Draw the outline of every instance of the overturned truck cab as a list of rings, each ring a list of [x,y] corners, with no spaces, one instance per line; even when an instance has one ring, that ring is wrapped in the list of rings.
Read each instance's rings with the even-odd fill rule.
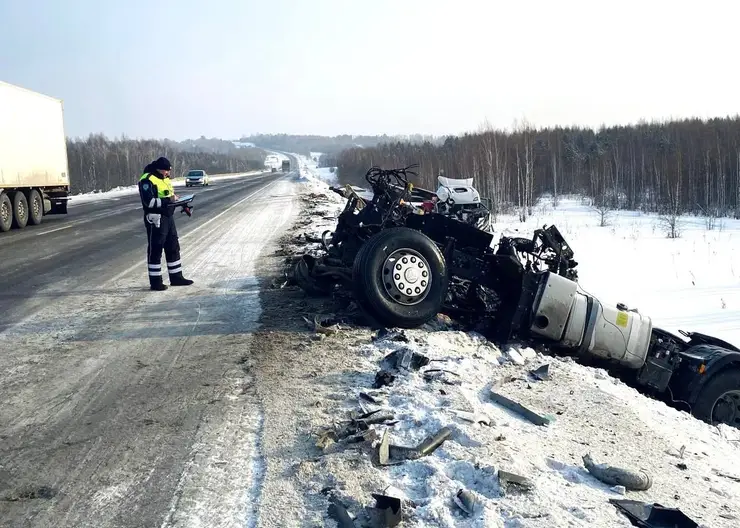
[[[521,313],[524,332],[519,333],[548,346],[555,352],[573,354],[589,363],[608,368],[631,385],[690,412],[696,417],[713,424],[722,423],[740,428],[740,350],[728,343],[705,334],[681,332],[685,339],[653,326],[651,318],[621,304],[614,306],[605,305],[591,295],[578,291],[577,283],[546,271],[537,281],[534,302]]]
[[[698,333],[682,333],[683,338],[654,327],[649,317],[623,305],[609,306],[579,288],[573,250],[554,225],[535,230],[533,238],[501,236],[496,245],[492,234],[450,217],[411,205],[413,187],[408,181],[409,168],[386,170],[374,167],[365,176],[373,191],[373,200],[365,201],[351,189],[335,190],[348,198],[334,233],[324,233],[322,257],[306,255],[294,265],[293,280],[310,293],[329,293],[336,287],[349,289],[362,309],[381,326],[415,328],[427,323],[439,313],[445,313],[501,345],[515,340],[542,346],[555,353],[574,355],[581,361],[605,367],[639,389],[675,405],[678,401],[700,420],[740,427],[740,350],[726,342]]]

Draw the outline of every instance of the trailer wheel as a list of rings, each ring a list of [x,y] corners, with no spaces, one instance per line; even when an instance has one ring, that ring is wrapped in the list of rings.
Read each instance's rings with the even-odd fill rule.
[[[28,202],[24,193],[19,191],[14,193],[13,200],[13,225],[20,229],[27,226],[29,213]]]
[[[740,369],[734,368],[719,373],[711,378],[702,389],[695,403],[692,414],[696,417],[711,424],[723,423],[733,427],[740,428]]]
[[[10,230],[12,226],[13,216],[13,208],[12,203],[10,199],[6,193],[0,193],[0,232],[6,232]]]
[[[358,301],[378,322],[390,327],[413,328],[421,325],[435,317],[442,306],[448,287],[447,267],[444,257],[433,241],[419,231],[402,227],[384,230],[368,240],[358,253],[354,261],[353,280]]]
[[[43,203],[41,195],[36,189],[30,190],[28,202],[29,216],[28,221],[33,225],[38,225],[42,223],[43,213]]]

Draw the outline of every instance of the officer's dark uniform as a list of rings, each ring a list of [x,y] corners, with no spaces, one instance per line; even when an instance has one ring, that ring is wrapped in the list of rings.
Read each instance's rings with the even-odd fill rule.
[[[193,281],[183,277],[178,236],[173,216],[174,208],[170,205],[174,200],[174,190],[168,175],[163,175],[162,172],[171,170],[171,164],[166,158],[160,157],[154,162],[146,166],[139,182],[138,186],[144,212],[144,222],[146,227],[148,240],[147,254],[148,270],[151,290],[166,290],[167,286],[163,282],[163,273],[161,259],[163,249],[166,258],[170,284],[176,286],[193,285]]]

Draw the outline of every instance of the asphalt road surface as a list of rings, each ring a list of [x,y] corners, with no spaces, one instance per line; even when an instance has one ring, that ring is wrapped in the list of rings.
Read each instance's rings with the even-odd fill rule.
[[[194,217],[177,214],[184,272],[196,284],[160,292],[149,291],[145,259],[146,235],[137,195],[71,206],[67,216],[46,216],[42,225],[1,234],[0,244],[0,526],[60,526],[256,526],[256,504],[265,465],[260,448],[261,412],[251,389],[254,380],[238,360],[250,351],[251,339],[261,313],[258,260],[289,226],[298,207],[291,182],[295,174],[270,173],[214,182],[207,188],[177,189],[178,194],[196,193]]]

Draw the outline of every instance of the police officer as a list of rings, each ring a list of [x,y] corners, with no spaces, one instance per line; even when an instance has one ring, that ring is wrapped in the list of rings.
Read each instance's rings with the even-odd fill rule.
[[[162,250],[165,254],[170,284],[174,286],[184,286],[193,284],[192,280],[184,278],[182,271],[179,242],[173,214],[175,208],[169,204],[177,199],[170,178],[171,164],[166,158],[162,157],[146,166],[138,185],[145,216],[144,221],[146,227],[148,242],[147,253],[148,271],[151,289],[159,291],[166,290],[167,286],[163,282],[163,273],[161,261]]]

